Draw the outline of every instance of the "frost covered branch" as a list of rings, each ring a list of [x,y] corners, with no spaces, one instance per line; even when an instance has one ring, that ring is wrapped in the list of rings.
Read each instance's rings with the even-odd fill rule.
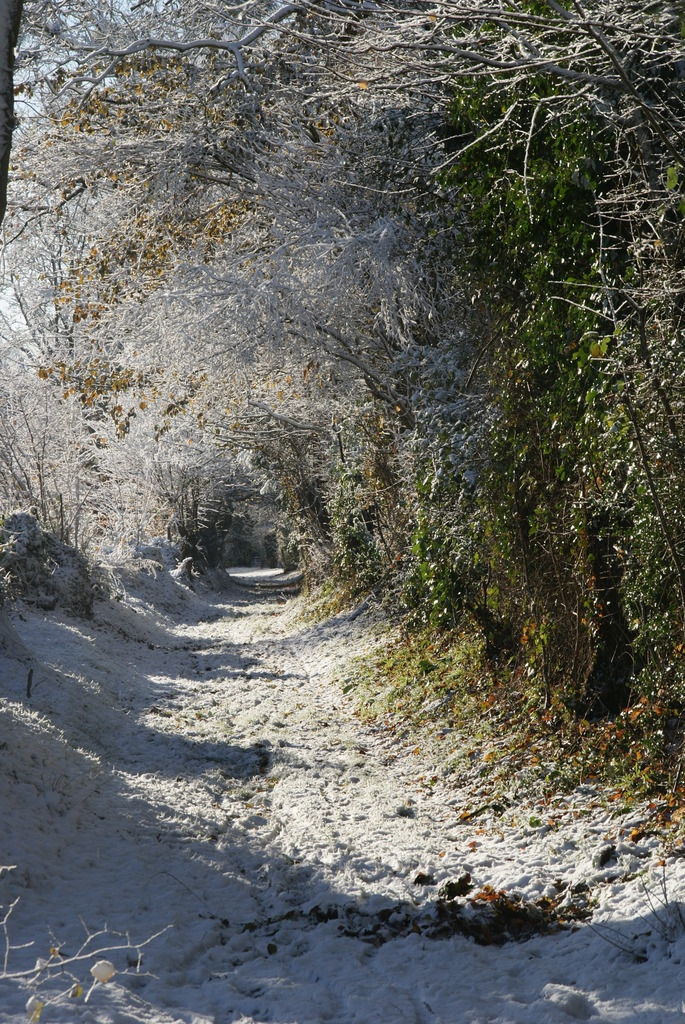
[[[125,975],[131,972],[140,973],[144,950],[168,931],[171,926],[162,929],[140,942],[133,942],[129,936],[109,932],[106,928],[92,933],[86,927],[86,938],[74,954],[67,953],[53,935],[48,957],[38,957],[32,969],[10,970],[9,959],[12,952],[35,945],[35,941],[18,947],[10,943],[9,922],[12,913],[19,901],[18,897],[11,904],[0,922],[5,938],[4,960],[0,980],[18,982],[32,993],[26,1006],[30,1020],[38,1021],[45,1005],[80,999],[84,994],[85,979],[77,970],[85,964],[90,964],[91,985],[84,998],[86,1003],[98,984],[106,984],[116,975]],[[117,958],[126,955],[126,965],[118,970],[109,958]],[[56,982],[59,990],[55,992]]]

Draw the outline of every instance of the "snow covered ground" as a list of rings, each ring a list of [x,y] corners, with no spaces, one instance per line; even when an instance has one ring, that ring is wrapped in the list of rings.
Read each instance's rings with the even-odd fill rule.
[[[476,794],[448,779],[434,779],[430,749],[385,729],[361,727],[332,675],[369,641],[368,613],[303,629],[278,591],[252,592],[244,575],[217,591],[197,583],[194,591],[152,560],[137,560],[112,575],[113,600],[96,602],[91,620],[23,606],[0,623],[0,862],[6,866],[0,881],[5,953],[0,989],[0,1023],[40,1020],[108,1024],[266,1024],[486,1024],[553,1024],[577,1020],[656,1024],[685,1018],[685,851],[664,851],[637,810],[625,811],[588,786],[544,806],[516,806],[464,820],[461,814]],[[471,919],[481,939],[487,938],[488,903],[516,906],[594,907],[592,918],[519,941],[483,945],[461,932]],[[92,985],[91,967],[104,959],[117,970],[109,982]]]

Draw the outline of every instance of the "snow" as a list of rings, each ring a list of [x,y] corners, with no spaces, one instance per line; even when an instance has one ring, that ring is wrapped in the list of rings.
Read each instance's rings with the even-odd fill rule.
[[[6,950],[0,988],[0,1024],[29,1021],[111,1024],[323,1024],[486,1024],[554,1024],[578,1020],[656,1024],[685,1017],[684,856],[644,828],[648,808],[621,809],[596,787],[586,785],[545,805],[516,801],[504,812],[463,819],[463,809],[477,804],[476,783],[434,776],[440,735],[420,745],[381,726],[363,727],[336,679],[351,657],[374,642],[373,609],[311,627],[298,624],[293,599],[277,587],[255,591],[269,576],[246,568],[212,586],[198,578],[174,579],[168,567],[148,556],[110,570],[111,600],[96,600],[91,619],[21,604],[0,619],[0,803],[2,814],[0,890]],[[594,906],[592,917],[524,940],[482,946],[462,933],[434,939],[441,885],[471,876],[471,899],[486,886],[526,901],[550,900]],[[459,899],[460,914],[477,920],[482,903]]]

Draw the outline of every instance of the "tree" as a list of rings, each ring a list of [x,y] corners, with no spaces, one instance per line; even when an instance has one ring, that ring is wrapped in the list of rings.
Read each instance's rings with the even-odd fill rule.
[[[684,119],[678,13],[670,7],[600,4],[486,4],[470,11],[452,6],[454,37],[443,52],[433,49],[437,64],[458,76],[453,111],[455,137],[450,182],[467,222],[464,266],[472,296],[490,307],[498,333],[484,339],[480,374],[495,416],[479,498],[488,542],[477,553],[492,573],[488,611],[498,611],[543,677],[548,701],[553,680],[576,679],[570,702],[616,710],[636,685],[653,687],[666,668],[678,675],[676,651],[685,627],[682,502],[684,412],[681,401],[683,263],[682,134]]]
[[[14,75],[15,51],[17,44],[22,13],[23,0],[4,0],[0,7],[0,224],[4,218],[7,202],[7,184],[14,123]]]
[[[345,26],[335,17],[328,25],[297,21],[305,36],[291,41],[295,9],[248,31],[229,25],[246,53],[242,75],[234,75],[235,47],[215,47],[203,14],[184,6],[207,45],[188,46],[182,59],[167,46],[117,46],[107,24],[107,48],[119,74],[77,75],[75,89],[56,96],[48,147],[35,148],[27,131],[20,154],[24,175],[44,178],[47,159],[54,191],[43,189],[41,224],[51,226],[64,250],[69,209],[81,209],[78,247],[70,243],[68,265],[50,299],[75,355],[60,354],[59,378],[94,408],[107,379],[101,361],[123,357],[149,376],[155,364],[170,360],[189,374],[201,364],[210,382],[203,387],[206,417],[220,442],[243,454],[249,443],[263,474],[282,481],[276,489],[309,523],[302,528],[316,543],[327,542],[330,462],[344,453],[345,427],[371,399],[381,407],[376,417],[390,435],[412,430],[415,365],[409,355],[419,332],[422,344],[434,342],[452,314],[445,295],[435,291],[435,274],[425,281],[420,251],[428,248],[450,264],[448,235],[427,230],[436,215],[427,186],[435,156],[424,147],[420,162],[415,154],[435,119],[429,105],[380,103],[363,81],[345,81],[339,56],[322,69],[318,55],[323,31],[340,36]],[[36,210],[29,206],[12,221],[13,238],[34,230]],[[266,53],[254,51],[258,40],[278,23],[281,40]],[[213,395],[213,391],[240,395],[230,410]],[[180,331],[159,330],[161,319],[171,311]],[[53,45],[67,50],[67,27],[53,34]],[[58,93],[64,80],[58,66],[49,84]],[[84,62],[96,62],[91,43],[83,46]],[[244,12],[262,13],[256,5],[245,5]],[[193,344],[177,342],[182,330]]]
[[[389,563],[407,550],[413,521],[412,599],[448,624],[467,607],[478,616],[493,652],[528,659],[548,701],[565,687],[578,707],[621,704],[640,666],[668,663],[685,626],[685,524],[681,522],[683,449],[682,361],[683,101],[679,14],[673,7],[601,0],[563,5],[542,0],[269,6],[249,1],[222,14],[202,3],[150,3],[96,12],[74,0],[69,18],[51,20],[48,38],[28,4],[26,23],[50,65],[34,62],[53,121],[39,158],[27,126],[21,149],[25,194],[40,186],[45,205],[13,210],[11,238],[48,224],[63,240],[68,208],[83,213],[80,256],[72,245],[66,274],[52,298],[73,348],[53,371],[98,416],[109,384],[121,434],[147,418],[123,397],[128,386],[152,385],[157,366],[174,366],[180,378],[149,406],[169,411],[150,422],[159,438],[183,408],[285,503],[307,537],[324,548],[355,543]],[[389,525],[383,488],[408,515]],[[36,168],[49,159],[53,193]]]

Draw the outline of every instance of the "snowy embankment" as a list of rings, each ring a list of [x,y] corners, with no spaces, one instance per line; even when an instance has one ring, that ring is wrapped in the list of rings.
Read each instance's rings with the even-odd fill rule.
[[[386,730],[361,727],[331,675],[369,642],[368,615],[300,628],[281,596],[228,583],[221,590],[189,586],[152,561],[137,561],[113,576],[113,600],[96,602],[90,620],[21,605],[1,626],[0,783],[3,876],[0,885],[7,949],[0,989],[0,1023],[29,1020],[26,1005],[45,1022],[243,1024],[352,1024],[610,1021],[659,1024],[685,1014],[685,931],[679,901],[685,899],[685,859],[664,850],[635,810],[623,813],[589,787],[540,807],[517,806],[464,821],[461,811],[476,795],[447,778],[435,780],[430,756]],[[105,958],[117,972],[94,988],[90,967]]]

